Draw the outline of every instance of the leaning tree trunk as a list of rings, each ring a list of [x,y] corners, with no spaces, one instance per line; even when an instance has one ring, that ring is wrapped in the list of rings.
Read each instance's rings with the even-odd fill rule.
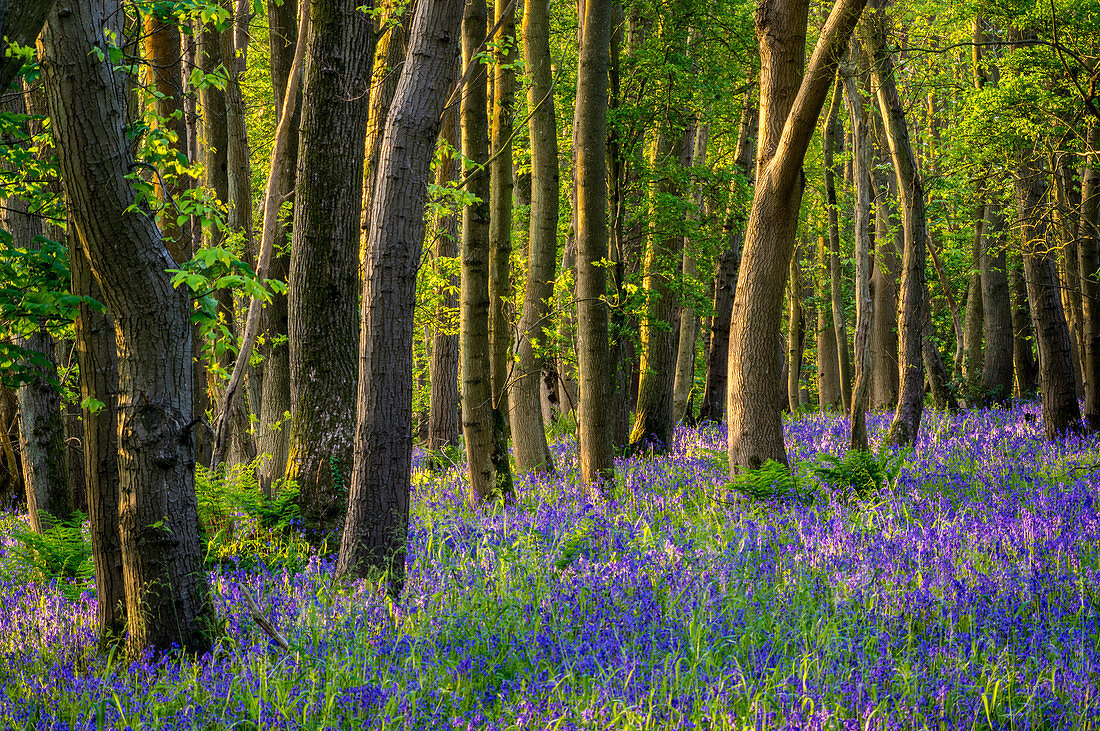
[[[989,203],[985,207],[985,248],[981,261],[981,273],[983,316],[983,332],[985,348],[980,392],[985,403],[1006,403],[1011,399],[1013,372],[1013,339],[1012,310],[1007,277],[1003,214],[999,204]]]
[[[550,343],[553,336],[551,312],[557,249],[557,230],[559,210],[559,181],[558,150],[549,41],[549,6],[544,0],[526,0],[523,18],[524,58],[532,80],[528,90],[528,106],[531,110],[530,133],[532,180],[528,266],[522,316],[518,338],[518,361],[511,391],[511,425],[517,471],[521,473],[554,469],[543,423],[540,380],[551,354]]]
[[[609,336],[605,261],[608,257],[609,241],[607,218],[606,143],[608,75],[612,0],[587,0],[583,6],[574,119],[576,167],[576,238],[577,352],[581,404],[578,416],[580,473],[584,486],[599,486],[607,493],[614,468],[612,446],[612,401]]]
[[[869,404],[872,363],[871,339],[872,307],[870,253],[872,249],[871,234],[871,160],[868,133],[868,119],[862,95],[854,78],[847,75],[844,79],[844,91],[852,127],[853,178],[855,185],[854,230],[855,238],[855,282],[856,300],[855,355],[855,382],[851,399],[850,449],[866,451],[869,447],[865,413]],[[853,46],[853,57],[857,47]]]
[[[300,508],[308,536],[315,541],[337,533],[345,512],[347,481],[351,466],[356,404],[357,297],[359,278],[359,224],[370,74],[375,39],[370,16],[359,9],[359,0],[319,0],[310,4],[311,22],[303,94],[288,298],[291,390],[290,443],[287,476],[298,484]]]
[[[92,553],[96,577],[97,614],[101,648],[122,640],[125,628],[126,601],[119,519],[119,472],[117,428],[118,367],[114,328],[111,317],[83,301],[73,326],[79,362],[80,392],[83,409],[83,457]],[[87,255],[78,236],[69,236],[71,291],[75,295],[102,301],[103,297],[93,277]]]
[[[923,333],[926,301],[924,272],[927,226],[923,188],[909,136],[903,105],[896,88],[893,63],[886,45],[884,10],[877,1],[862,42],[871,64],[873,80],[877,88],[877,101],[883,119],[892,160],[894,165],[903,217],[904,245],[901,286],[899,327],[901,383],[897,412],[886,439],[890,444],[907,445],[915,444],[923,410],[924,382]]]
[[[742,214],[738,192],[742,186],[749,187],[754,179],[753,161],[759,118],[759,108],[751,89],[744,98],[735,153],[734,170],[736,176],[731,185],[730,196],[724,227],[726,243],[719,255],[713,285],[713,313],[709,343],[704,391],[700,406],[699,421],[721,422],[724,418],[727,393],[729,341],[730,323],[743,242],[745,218]]]
[[[489,157],[489,130],[487,114],[487,69],[475,58],[486,41],[487,10],[485,0],[468,0],[462,17],[462,57],[464,66],[475,65],[461,93],[461,152],[474,167],[465,173],[466,190],[473,199],[463,207],[461,242],[462,268],[460,298],[460,353],[462,380],[461,404],[463,429],[467,450],[469,498],[473,502],[509,496],[512,488],[502,410],[497,408],[492,388],[490,318],[490,171],[484,167]]]
[[[1018,168],[1016,183],[1019,222],[1023,245],[1023,260],[1027,291],[1039,350],[1039,373],[1043,415],[1047,439],[1053,439],[1080,426],[1080,409],[1077,401],[1072,361],[1071,337],[1063,310],[1055,261],[1056,252],[1050,250],[1048,224],[1042,208],[1049,190],[1043,172],[1032,158],[1024,152]]]
[[[364,267],[355,450],[349,506],[337,567],[338,573],[360,576],[386,574],[392,596],[399,594],[404,581],[406,544],[411,484],[412,357],[417,276],[424,232],[424,213],[433,154],[442,111],[451,85],[463,0],[419,0],[411,27],[409,50],[388,118],[380,156]]]
[[[60,1],[40,39],[40,58],[61,171],[75,233],[86,247],[92,268],[114,320],[119,345],[118,446],[121,544],[126,592],[129,655],[138,659],[148,648],[163,652],[175,646],[200,654],[211,648],[214,618],[202,560],[194,477],[190,305],[186,291],[173,288],[168,270],[177,267],[152,219],[133,208],[136,193],[127,179],[132,158],[123,123],[126,118],[125,80],[110,59],[108,30],[120,36],[124,12],[116,0],[80,2]]]
[[[796,232],[803,185],[801,166],[843,50],[863,10],[865,0],[837,0],[823,28],[804,77],[802,72],[808,5],[802,0],[762,0],[757,8],[756,23],[761,55],[761,140],[757,158],[757,181],[746,234],[741,274],[736,289],[730,339],[728,412],[729,426],[729,454],[731,470],[760,467],[769,459],[787,463],[780,413],[778,354],[783,291]]]

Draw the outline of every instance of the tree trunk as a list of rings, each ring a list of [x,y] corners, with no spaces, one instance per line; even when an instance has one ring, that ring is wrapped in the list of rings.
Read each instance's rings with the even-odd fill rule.
[[[695,381],[696,343],[700,329],[699,319],[693,307],[686,304],[681,306],[679,338],[676,360],[676,369],[673,392],[673,424],[686,420],[692,423],[691,402]],[[709,140],[709,124],[697,123],[690,163],[696,169],[705,167],[707,147]],[[685,241],[682,266],[686,285],[688,280],[697,281],[698,273],[694,247]],[[689,214],[696,225],[703,217],[703,195],[701,186],[697,185]]]
[[[842,177],[841,163],[835,160],[836,153],[843,150],[840,141],[843,131],[839,118],[842,83],[838,75],[829,109],[824,124],[824,139],[823,144],[825,189],[827,214],[829,295],[831,318],[838,361],[840,405],[845,412],[851,411],[851,364],[848,353],[848,333],[843,304],[842,277],[840,258],[840,233],[838,201],[835,178]]]
[[[904,110],[894,79],[894,66],[886,45],[884,10],[877,1],[868,22],[864,46],[871,63],[872,76],[877,89],[877,97],[895,170],[903,216],[904,246],[900,300],[901,304],[899,327],[901,384],[897,412],[887,437],[888,443],[900,445],[915,444],[922,416],[924,388],[923,330],[925,322],[925,246],[927,238],[927,226],[923,188],[910,141]]]
[[[670,201],[681,196],[674,167],[690,161],[694,129],[691,125],[681,129],[671,118],[660,131],[653,145],[651,168],[655,177],[651,188],[650,211],[650,229],[646,249],[643,288],[647,295],[647,312],[641,324],[640,376],[638,398],[630,440],[632,444],[665,450],[670,446],[675,424],[673,420],[673,402],[678,336],[676,281],[680,278],[684,243],[682,224],[668,208],[676,205]]]
[[[1014,259],[1009,266],[1009,281],[1012,299],[1013,357],[1015,377],[1015,394],[1021,398],[1032,398],[1037,390],[1035,356],[1033,346],[1033,332],[1030,306],[1022,259]]]
[[[74,328],[80,371],[80,394],[82,402],[89,405],[83,409],[83,458],[92,554],[95,566],[98,622],[101,648],[121,640],[125,629],[126,602],[119,520],[119,473],[117,427],[118,371],[114,326],[110,316],[95,309],[85,302],[80,307]],[[102,301],[103,297],[93,277],[87,255],[78,236],[68,237],[69,244],[72,294]]]
[[[871,340],[872,359],[870,408],[878,410],[895,408],[898,402],[898,342],[897,335],[898,315],[897,304],[900,263],[898,254],[897,237],[893,231],[889,178],[887,171],[876,165],[873,171],[875,194],[875,232],[876,248],[872,278],[873,307]]]
[[[488,169],[478,167],[465,171],[466,190],[475,200],[463,207],[461,243],[462,261],[460,320],[460,351],[462,382],[462,420],[468,459],[469,497],[472,503],[509,496],[512,487],[502,410],[496,407],[492,388],[490,318],[490,178]],[[487,12],[485,0],[468,0],[462,18],[462,66],[477,65],[463,88],[461,108],[462,153],[471,164],[482,167],[489,159],[489,128],[487,114],[487,68],[473,59],[486,41]]]
[[[51,0],[18,0],[0,4],[0,36],[6,38],[6,43],[14,44],[18,46],[32,46],[39,35],[55,3]],[[4,53],[0,61],[0,91],[6,92],[23,67],[25,58],[20,54]]]
[[[493,72],[491,143],[492,161],[490,165],[489,300],[490,367],[493,407],[503,418],[507,414],[510,362],[511,323],[510,318],[511,278],[513,178],[512,143],[514,117],[515,55],[515,0],[495,0],[494,22],[499,25],[498,38],[493,47]],[[496,437],[507,441],[507,420],[503,419],[506,425],[504,434]]]
[[[298,483],[300,508],[308,536],[315,541],[337,533],[345,513],[347,481],[351,466],[356,404],[357,292],[359,280],[359,228],[370,75],[375,39],[371,17],[358,9],[361,3],[351,0],[318,0],[310,4],[311,21],[303,94],[288,298],[291,390],[290,443],[287,476]]]
[[[798,413],[799,407],[799,387],[804,347],[805,323],[803,301],[804,296],[798,248],[796,248],[790,264],[788,306],[788,327],[786,365],[787,376],[786,387],[788,408],[792,414]]]
[[[1081,191],[1076,174],[1066,163],[1066,154],[1059,152],[1054,155],[1055,194],[1057,229],[1061,240],[1057,268],[1060,280],[1060,291],[1070,336],[1071,354],[1077,398],[1085,397],[1085,385],[1082,367],[1083,340],[1084,335],[1082,290],[1079,268],[1079,214],[1081,203]]]
[[[291,407],[291,386],[288,335],[289,325],[287,296],[276,294],[262,311],[260,325],[262,343],[259,347],[263,362],[263,376],[257,439],[258,452],[272,456],[260,466],[260,484],[265,494],[270,494],[274,482],[287,474],[290,428],[286,424]],[[298,35],[296,3],[285,0],[280,4],[269,0],[267,5],[269,30],[268,41],[273,95],[275,99],[285,100],[288,79],[292,70]],[[280,170],[274,172],[293,190],[298,158],[298,135],[292,131],[287,137]],[[268,277],[286,283],[289,277],[290,256],[285,246],[278,246],[273,251]],[[290,130],[298,130],[301,118],[301,96],[299,91],[291,107]],[[276,241],[285,242],[289,228],[280,222],[274,236]]]
[[[836,332],[833,323],[833,310],[831,306],[828,247],[825,235],[819,235],[817,249],[817,278],[816,282],[818,307],[817,311],[816,350],[818,381],[818,404],[821,409],[839,409],[841,404],[841,384]]]
[[[532,180],[528,266],[522,316],[518,339],[518,365],[510,394],[512,433],[517,472],[522,473],[554,469],[544,427],[540,393],[541,376],[551,355],[550,344],[553,337],[551,312],[557,249],[557,232],[559,209],[559,182],[558,150],[549,41],[549,8],[546,0],[526,0],[523,14],[523,35],[525,62],[532,79],[528,92]]]
[[[844,88],[852,129],[853,177],[855,185],[854,225],[856,314],[855,341],[855,384],[852,394],[850,412],[851,419],[850,449],[866,451],[869,447],[866,423],[866,411],[869,404],[872,366],[871,329],[873,314],[873,303],[871,287],[871,202],[872,198],[870,145],[868,138],[868,119],[862,95],[854,78],[845,75]]]
[[[167,270],[176,266],[151,218],[131,208],[136,194],[126,178],[132,158],[122,122],[126,117],[124,86],[109,58],[107,29],[120,36],[123,11],[115,0],[77,3],[63,0],[51,15],[39,44],[42,70],[65,190],[75,231],[86,248],[92,268],[114,320],[119,346],[118,456],[119,460],[120,529],[127,607],[129,656],[139,659],[148,648],[164,652],[174,645],[199,655],[211,647],[214,616],[202,563],[194,479],[190,305],[186,292],[173,288]]]
[[[1085,400],[1085,421],[1090,432],[1100,429],[1100,272],[1100,193],[1100,124],[1094,121],[1090,126],[1088,166],[1082,173],[1081,239],[1078,250],[1082,289],[1083,325],[1083,370],[1086,389]]]
[[[355,440],[355,456],[348,511],[336,572],[360,576],[386,574],[392,596],[399,594],[403,585],[411,480],[412,359],[416,281],[424,232],[424,212],[432,159],[441,116],[451,85],[463,4],[461,0],[419,0],[412,22],[409,51],[387,121],[379,163],[364,270],[359,358],[358,401]]]
[[[975,212],[975,228],[973,238],[968,286],[964,320],[962,370],[963,381],[966,385],[966,396],[968,401],[972,400],[981,378],[984,367],[983,334],[984,330],[984,311],[981,273],[982,269],[982,258],[985,254],[985,207],[983,203]]]
[[[730,201],[724,226],[726,244],[718,258],[713,286],[713,307],[704,392],[700,407],[699,421],[724,421],[728,376],[729,335],[733,303],[741,257],[745,220],[741,212],[738,192],[741,186],[749,187],[755,176],[753,162],[759,119],[759,106],[754,98],[753,91],[749,89],[744,98],[735,153],[734,172],[736,176],[731,186]]]
[[[980,393],[984,402],[1002,404],[1011,400],[1013,372],[1013,335],[1012,312],[1006,269],[1003,214],[999,204],[989,203],[985,207],[985,243],[981,261],[981,272],[983,315],[983,329],[985,349]]]
[[[1055,260],[1056,253],[1050,250],[1048,239],[1048,223],[1042,208],[1049,191],[1044,172],[1025,151],[1019,163],[1016,182],[1019,221],[1023,245],[1023,262],[1029,303],[1039,349],[1039,376],[1046,436],[1049,440],[1079,427],[1080,411],[1075,389],[1070,334],[1062,306]]]

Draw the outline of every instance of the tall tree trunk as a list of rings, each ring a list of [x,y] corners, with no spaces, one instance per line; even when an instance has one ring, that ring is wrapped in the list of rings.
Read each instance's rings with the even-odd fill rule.
[[[92,553],[96,577],[97,615],[101,648],[122,640],[125,627],[126,600],[119,518],[119,469],[117,427],[118,371],[114,326],[110,316],[92,307],[86,301],[81,303],[74,328],[79,364],[81,403],[88,404],[83,410],[83,459]],[[72,294],[101,301],[103,297],[93,277],[87,254],[78,236],[70,235],[69,242]]]
[[[462,20],[462,54],[464,67],[476,64],[463,89],[460,118],[463,156],[475,167],[465,172],[466,189],[474,200],[464,206],[461,237],[462,269],[460,299],[460,368],[462,376],[461,408],[468,463],[469,497],[472,502],[509,496],[512,488],[502,409],[497,409],[492,388],[490,320],[490,170],[483,168],[489,157],[489,128],[487,114],[487,68],[475,60],[486,40],[487,13],[485,0],[467,0]]]
[[[843,305],[842,276],[840,257],[840,232],[838,198],[836,190],[836,179],[842,176],[842,163],[834,158],[842,146],[840,142],[844,131],[838,118],[842,91],[842,83],[838,75],[824,126],[824,171],[827,217],[828,269],[831,318],[838,361],[840,404],[845,413],[851,410],[851,364],[848,353],[848,331]]]
[[[818,403],[820,408],[824,409],[828,408],[839,409],[841,404],[841,384],[836,332],[833,322],[833,310],[831,306],[828,245],[826,235],[818,235],[816,277],[817,301],[816,352],[818,380]]]
[[[1023,243],[1023,261],[1027,291],[1039,350],[1039,376],[1046,436],[1049,440],[1079,427],[1080,415],[1074,380],[1070,334],[1062,306],[1055,260],[1056,253],[1050,249],[1048,225],[1042,207],[1049,192],[1044,170],[1025,151],[1019,163],[1016,182],[1018,217]]]
[[[118,446],[121,544],[126,592],[129,655],[137,659],[149,648],[162,652],[174,646],[200,654],[211,647],[214,616],[202,563],[194,477],[190,305],[186,292],[173,288],[167,270],[176,267],[152,219],[133,209],[135,192],[127,179],[131,151],[121,122],[125,119],[124,81],[109,59],[109,31],[120,36],[123,12],[117,1],[75,2],[62,0],[51,15],[39,44],[41,64],[62,175],[76,234],[87,249],[92,268],[114,320],[119,345]]]
[[[288,334],[289,327],[288,300],[286,294],[274,296],[262,312],[260,326],[263,341],[259,348],[263,361],[263,374],[258,431],[257,450],[272,456],[260,466],[260,483],[265,494],[270,493],[274,482],[286,475],[289,449],[289,428],[286,422],[291,408],[291,387]],[[271,0],[267,4],[269,31],[268,40],[273,97],[285,101],[288,80],[292,70],[298,37],[296,4],[287,0],[279,4]],[[276,174],[293,189],[298,157],[298,134],[291,132],[287,137],[279,171],[270,171]],[[290,255],[283,245],[274,249],[268,277],[286,283],[289,277]],[[290,130],[298,129],[301,117],[301,92],[296,95],[291,108]],[[289,227],[280,222],[274,235],[276,241],[285,242]]]
[[[786,363],[787,361],[787,405],[793,415],[799,410],[800,391],[799,386],[801,374],[804,348],[805,320],[803,302],[803,287],[798,247],[796,247],[790,264],[788,306],[788,329]]]
[[[439,306],[431,353],[428,449],[437,452],[446,448],[459,446],[459,339],[457,315],[459,304],[458,292],[460,285],[458,268],[459,242],[459,221],[456,212],[449,212],[433,220],[430,232],[435,263],[447,261],[449,274]],[[452,110],[445,115],[441,125],[440,140],[450,151],[436,168],[436,185],[443,185],[458,180],[460,169],[458,153],[460,142],[460,128],[457,110]]]
[[[981,272],[983,315],[983,331],[985,347],[981,386],[982,399],[988,403],[1006,403],[1012,396],[1013,362],[1013,339],[1012,310],[1007,277],[1003,214],[999,204],[987,203],[985,209],[985,243],[981,263]]]
[[[1058,233],[1061,240],[1057,267],[1061,284],[1060,291],[1070,336],[1071,356],[1077,396],[1082,399],[1085,395],[1085,386],[1082,362],[1084,330],[1083,319],[1082,284],[1079,269],[1079,232],[1081,197],[1080,183],[1074,170],[1067,165],[1065,152],[1054,155],[1055,199],[1055,209]]]
[[[552,338],[551,303],[556,262],[559,206],[559,180],[558,151],[549,42],[549,7],[546,0],[526,0],[523,15],[524,58],[532,80],[528,90],[528,106],[531,110],[530,133],[532,180],[528,266],[522,316],[518,338],[518,362],[514,382],[510,394],[512,433],[517,471],[521,473],[554,469],[543,424],[540,381],[551,353],[549,349]]]
[[[606,140],[609,56],[612,0],[585,0],[582,11],[574,121],[576,168],[576,239],[577,351],[581,401],[578,417],[580,474],[584,486],[600,486],[606,493],[613,468],[611,413],[612,405],[606,277],[603,261],[608,258],[609,240],[607,222]]]
[[[897,411],[887,437],[890,444],[909,445],[915,443],[923,411],[924,367],[925,281],[924,276],[927,227],[923,187],[910,140],[904,109],[895,84],[893,63],[887,48],[885,30],[885,11],[877,0],[866,26],[866,35],[863,39],[865,51],[871,62],[872,77],[877,89],[877,98],[895,170],[903,216],[904,246],[900,300],[901,304],[899,327],[901,384]]]
[[[1078,250],[1082,290],[1083,324],[1083,369],[1086,388],[1085,401],[1085,421],[1090,432],[1100,429],[1100,124],[1094,121],[1090,126],[1088,166],[1082,172],[1081,238]]]
[[[357,292],[359,280],[359,225],[370,75],[375,41],[371,17],[359,9],[357,0],[318,0],[310,4],[311,21],[303,94],[288,298],[291,390],[290,443],[287,476],[298,483],[300,508],[308,535],[315,541],[337,533],[345,512],[347,481],[351,467],[356,404]]]
[[[671,199],[679,199],[681,193],[673,167],[689,161],[695,129],[690,125],[683,129],[670,118],[659,132],[653,147],[651,166],[655,177],[651,187],[650,228],[646,249],[643,288],[647,294],[647,312],[641,324],[641,354],[638,398],[630,440],[633,444],[668,449],[673,435],[673,402],[678,336],[676,282],[680,278],[684,243],[682,223],[677,217],[678,209]]]
[[[32,46],[39,35],[54,4],[53,0],[17,0],[0,4],[0,36],[7,38],[6,42],[20,46]],[[21,54],[5,53],[0,60],[0,91],[6,92],[23,67],[25,59]]]
[[[872,409],[892,409],[898,404],[898,342],[897,335],[898,315],[897,304],[900,263],[898,254],[897,237],[892,230],[890,187],[887,172],[877,165],[873,171],[875,194],[875,233],[876,249],[872,278],[873,303],[871,341],[872,353],[871,390],[870,405]]]
[[[680,325],[673,393],[673,424],[686,420],[692,421],[691,402],[695,379],[696,343],[699,332],[699,319],[694,308],[687,304],[682,304],[680,314]],[[706,156],[709,139],[709,124],[700,123],[696,125],[690,164],[697,169],[706,166]],[[686,285],[688,279],[696,282],[698,275],[694,247],[685,241],[682,266]],[[697,224],[703,218],[703,195],[701,187],[697,185],[689,216]]]
[[[869,404],[872,366],[871,331],[873,312],[870,253],[872,249],[871,232],[871,203],[872,199],[870,146],[868,138],[868,119],[863,97],[854,78],[849,75],[844,77],[844,89],[852,130],[853,176],[855,187],[854,225],[855,255],[856,326],[855,331],[855,383],[851,399],[851,412],[850,449],[867,451],[869,446],[866,424],[866,411]],[[853,57],[859,47],[853,44]]]
[[[735,153],[734,172],[736,176],[731,186],[730,201],[724,225],[726,244],[719,254],[713,286],[713,315],[710,328],[711,334],[707,356],[706,378],[703,397],[701,401],[699,420],[719,422],[724,419],[728,376],[729,336],[734,294],[740,263],[745,221],[740,209],[740,201],[737,192],[741,186],[755,178],[753,161],[759,118],[759,107],[751,89],[745,93]]]
[[[966,385],[966,393],[968,401],[972,399],[980,381],[984,366],[983,336],[984,328],[984,312],[982,282],[982,258],[985,254],[985,203],[977,207],[974,217],[975,222],[964,320],[962,370],[963,381]]]
[[[387,121],[379,163],[364,267],[354,468],[348,510],[336,572],[360,576],[386,574],[392,596],[399,594],[403,585],[411,482],[412,359],[416,281],[424,233],[424,213],[432,159],[442,111],[451,87],[463,2],[459,0],[418,0],[411,28],[409,51]]]
[[[493,47],[494,70],[492,101],[490,185],[489,276],[489,319],[490,361],[493,407],[503,418],[507,413],[510,363],[511,324],[510,320],[511,278],[513,179],[512,142],[514,118],[515,54],[516,27],[515,22],[515,0],[495,0],[494,22],[499,26],[499,36]],[[507,420],[503,419],[506,431],[495,438],[507,440]]]

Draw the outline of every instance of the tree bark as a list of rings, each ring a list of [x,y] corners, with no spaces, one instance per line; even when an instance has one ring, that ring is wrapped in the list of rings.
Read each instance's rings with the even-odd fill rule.
[[[862,12],[866,0],[837,0],[824,26],[804,77],[802,72],[808,5],[802,0],[760,0],[755,17],[761,56],[761,141],[757,159],[756,187],[747,228],[741,274],[736,289],[730,337],[728,414],[730,470],[761,467],[769,458],[787,464],[780,414],[778,353],[783,292],[796,231],[803,186],[801,166],[841,55]]]
[[[462,382],[462,419],[468,460],[469,498],[472,503],[509,496],[512,488],[502,410],[497,408],[492,387],[490,317],[490,273],[491,265],[490,220],[490,178],[488,169],[483,168],[489,157],[489,127],[487,115],[487,71],[479,63],[463,87],[461,109],[462,153],[476,167],[465,172],[466,190],[475,200],[464,207],[462,226],[462,263],[460,319],[460,351]],[[470,67],[486,40],[487,13],[485,0],[467,0],[462,20],[462,54],[464,67]]]
[[[734,294],[736,287],[744,234],[745,218],[741,211],[739,191],[741,187],[749,188],[755,177],[753,161],[759,120],[759,107],[751,89],[745,93],[735,151],[734,174],[724,228],[727,243],[719,254],[713,286],[713,304],[714,314],[711,321],[704,392],[700,407],[699,421],[724,421],[728,376],[729,336]]]
[[[842,94],[842,81],[838,75],[829,109],[824,124],[824,138],[823,145],[825,189],[827,216],[828,268],[831,321],[834,332],[833,340],[836,346],[838,366],[840,405],[845,412],[850,412],[852,388],[851,363],[848,352],[848,332],[843,304],[842,275],[840,259],[840,232],[838,198],[836,190],[836,178],[843,177],[842,163],[835,160],[836,154],[842,147],[840,141],[844,132],[839,119],[839,111]]]
[[[1082,171],[1081,238],[1078,251],[1082,290],[1083,326],[1083,371],[1086,389],[1085,398],[1085,423],[1090,432],[1100,429],[1100,124],[1094,121],[1091,125],[1089,135],[1088,166]]]
[[[691,304],[682,304],[679,317],[680,323],[673,394],[673,425],[686,421],[692,424],[691,404],[695,381],[696,344],[700,328],[699,318]],[[710,125],[700,121],[696,126],[690,161],[692,167],[698,169],[705,167]],[[696,261],[695,248],[685,238],[682,267],[685,283],[698,281],[698,269]],[[697,183],[688,216],[696,227],[703,216],[704,199],[701,187]]]
[[[898,343],[897,336],[898,314],[897,304],[900,263],[897,240],[900,233],[892,230],[893,202],[890,196],[890,175],[879,164],[873,170],[875,194],[875,232],[876,248],[872,278],[873,309],[871,342],[873,367],[872,371],[870,408],[878,410],[895,408],[898,402]],[[871,116],[878,120],[879,116],[872,111]]]
[[[1012,300],[1013,354],[1015,380],[1015,395],[1021,398],[1030,398],[1035,395],[1037,388],[1036,380],[1037,370],[1033,345],[1033,331],[1030,306],[1022,259],[1014,259],[1009,266],[1009,278]]]
[[[586,0],[582,11],[574,121],[576,165],[576,236],[577,352],[581,403],[578,416],[580,472],[582,483],[587,487],[598,486],[607,494],[613,470],[611,415],[612,400],[608,327],[606,272],[602,262],[608,258],[609,240],[607,221],[606,143],[609,55],[612,0]]]
[[[866,26],[867,30],[863,43],[869,59],[878,102],[895,170],[903,218],[904,246],[900,300],[901,304],[899,327],[901,384],[897,411],[887,437],[888,443],[900,445],[915,444],[923,411],[924,369],[925,280],[924,275],[927,226],[923,188],[909,136],[904,109],[896,88],[893,63],[886,45],[884,9],[877,1]]]
[[[797,246],[791,260],[789,278],[787,348],[786,361],[787,380],[786,387],[788,408],[793,415],[798,412],[800,404],[799,399],[800,393],[799,388],[804,348],[805,322],[803,302],[803,287],[798,247]]]
[[[116,1],[77,2],[59,1],[40,40],[41,65],[65,190],[75,231],[86,248],[92,268],[114,320],[119,346],[118,454],[119,458],[120,531],[127,606],[128,652],[139,659],[148,648],[163,652],[174,646],[200,655],[211,647],[214,616],[202,563],[194,479],[190,305],[186,292],[173,288],[166,269],[177,267],[151,218],[131,208],[136,194],[126,178],[132,159],[123,126],[126,115],[124,81],[108,60],[106,29],[121,36],[123,11]]]
[[[966,388],[967,399],[972,400],[981,378],[984,367],[983,335],[984,331],[984,311],[982,281],[982,259],[985,254],[985,204],[978,206],[974,216],[975,222],[964,319],[963,342],[962,375]]]
[[[980,392],[984,402],[1003,404],[1011,399],[1013,382],[1013,335],[1012,312],[1006,268],[1003,214],[999,204],[988,203],[985,208],[985,243],[981,261],[981,275],[985,350]]]
[[[515,51],[516,30],[515,19],[515,0],[495,0],[494,21],[499,28],[497,40],[493,47],[493,67],[491,142],[491,154],[489,194],[490,219],[489,232],[490,259],[489,264],[489,315],[490,367],[493,407],[503,418],[507,413],[512,331],[510,314],[511,278],[513,179],[512,141],[514,121]],[[507,441],[507,419],[503,419],[506,428],[503,437]]]
[[[351,466],[355,425],[358,328],[356,293],[359,281],[359,229],[370,76],[375,40],[372,21],[356,0],[318,0],[310,4],[310,29],[303,95],[288,296],[291,391],[290,443],[287,476],[298,484],[300,508],[308,536],[314,541],[338,533],[345,512],[347,481]]]
[[[549,41],[549,5],[547,0],[527,0],[524,5],[523,26],[524,59],[532,79],[528,92],[532,180],[528,266],[522,317],[519,328],[517,369],[510,395],[512,433],[517,472],[522,473],[554,469],[543,423],[540,381],[551,353],[550,344],[553,336],[551,312],[557,249],[557,230],[559,210],[559,183],[558,150]]]
[[[451,87],[463,3],[459,0],[419,0],[411,26],[409,50],[387,121],[379,163],[364,269],[354,464],[348,513],[337,566],[338,573],[362,576],[381,573],[387,575],[392,596],[399,594],[403,585],[411,480],[412,358],[416,280],[424,233],[424,211],[432,159],[442,111]]]
[[[13,2],[6,2],[0,5],[0,38],[6,38],[6,43],[22,46],[32,46],[42,30],[49,14],[55,4],[53,0],[17,0]],[[6,91],[24,66],[24,59],[21,55],[4,53],[0,59],[0,91]]]
[[[826,234],[818,235],[817,254],[816,298],[817,302],[816,353],[818,380],[818,404],[821,409],[839,409],[841,405],[841,386],[838,349],[832,311],[829,269],[829,254]]]

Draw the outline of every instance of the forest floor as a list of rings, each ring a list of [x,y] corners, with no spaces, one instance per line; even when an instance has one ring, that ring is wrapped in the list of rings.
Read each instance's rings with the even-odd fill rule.
[[[17,728],[281,728],[478,729],[747,728],[1100,728],[1100,439],[1074,437],[1046,443],[1036,403],[1006,409],[926,416],[916,450],[827,471],[820,454],[844,454],[847,419],[811,413],[786,424],[794,478],[776,473],[781,489],[729,485],[722,462],[723,428],[680,429],[668,454],[619,461],[614,501],[594,501],[578,486],[575,442],[566,435],[553,446],[558,475],[518,482],[514,505],[476,511],[464,504],[460,467],[430,475],[417,455],[406,591],[394,604],[378,584],[335,582],[332,559],[310,555],[292,535],[232,516],[211,540],[210,575],[223,634],[214,653],[196,662],[176,657],[135,664],[95,653],[95,594],[86,579],[40,581],[10,533],[19,516],[0,516],[0,724]],[[247,588],[291,645],[283,652],[250,618],[241,588]],[[844,485],[890,465],[900,468],[881,490],[866,492]],[[886,414],[868,419],[874,444],[884,435]]]

